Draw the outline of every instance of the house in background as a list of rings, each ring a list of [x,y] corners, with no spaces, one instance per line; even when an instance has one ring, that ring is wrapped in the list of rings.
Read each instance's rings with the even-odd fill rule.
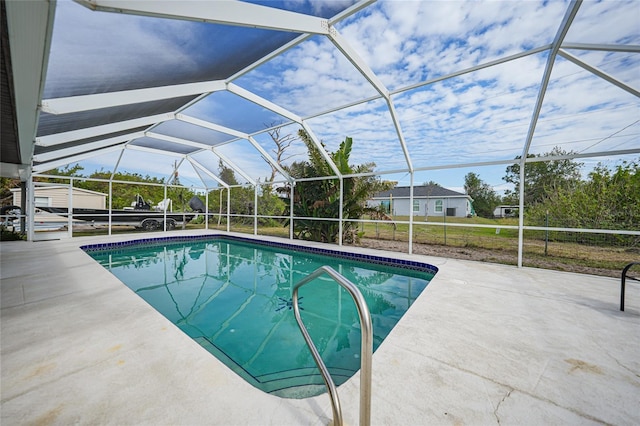
[[[399,186],[392,189],[378,193],[372,199],[368,201],[368,206],[373,207],[381,206],[392,215],[403,216],[432,216],[466,217],[474,214],[472,203],[473,199],[469,195],[447,189],[437,185],[427,185],[423,186],[414,186],[413,202],[410,206],[410,187],[406,186]]]
[[[498,205],[494,210],[493,214],[494,218],[501,218],[514,217],[518,215],[519,210],[519,206],[515,205]]]
[[[68,208],[69,186],[55,186],[37,187],[34,189],[35,203],[35,207],[61,207]],[[74,187],[72,190],[72,208],[106,209],[106,204],[107,194]],[[18,188],[11,190],[13,197],[13,205],[17,206],[21,206],[21,190]]]

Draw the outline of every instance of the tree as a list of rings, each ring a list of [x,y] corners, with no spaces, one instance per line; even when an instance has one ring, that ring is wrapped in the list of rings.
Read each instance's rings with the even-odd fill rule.
[[[580,169],[584,163],[577,163],[570,159],[532,162],[525,164],[524,203],[527,207],[541,202],[561,188],[567,189],[575,187],[580,181]],[[520,170],[520,164],[516,163],[506,168],[506,175],[502,178],[505,182],[514,184],[514,190],[505,192],[505,202],[517,205],[519,198]],[[564,151],[557,146],[551,151],[536,157],[559,156],[565,156],[573,153]],[[527,158],[535,158],[536,155],[530,154]],[[516,159],[521,159],[519,155]]]
[[[562,188],[552,194],[545,201],[527,210],[527,219],[535,224],[544,224],[547,218],[550,226],[578,228],[588,228],[640,230],[640,160],[635,160],[630,162],[621,162],[612,171],[600,163],[590,172],[586,181],[582,182],[575,188]]]
[[[335,242],[339,235],[339,223],[334,220],[312,220],[303,218],[319,218],[336,219],[340,217],[340,179],[319,179],[317,180],[305,180],[297,182],[294,192],[293,207],[295,216],[303,219],[294,219],[293,231],[297,238],[326,242]],[[392,188],[393,183],[381,181],[373,176],[345,177],[342,182],[343,204],[342,218],[347,220],[343,223],[343,241],[352,242],[357,239],[357,222],[348,221],[348,219],[358,219],[375,209],[367,207],[366,203],[375,193]],[[319,149],[305,131],[301,129],[298,134],[308,149],[308,160],[295,162],[286,169],[296,179],[331,176],[335,174]],[[335,152],[328,154],[342,176],[374,171],[375,163],[368,163],[354,166],[349,164],[353,141],[347,136]],[[281,191],[291,194],[291,187],[283,187]]]
[[[492,218],[495,207],[500,203],[500,198],[496,193],[491,186],[481,180],[477,174],[470,172],[465,177],[464,187],[467,194],[473,198],[473,206],[476,213],[479,217]]]
[[[276,145],[276,149],[271,151],[275,154],[275,159],[278,165],[283,166],[284,162],[293,157],[295,155],[285,155],[286,152],[294,141],[298,139],[295,135],[289,134],[284,135],[281,133],[282,129],[281,126],[268,131],[268,134]],[[268,181],[273,182],[278,171],[274,166],[270,164],[272,171],[271,175]],[[275,127],[275,123],[271,123],[271,127]]]
[[[218,166],[219,170],[219,177],[222,181],[231,186],[239,184],[235,176],[235,172],[230,168],[225,165],[221,159]]]
[[[258,214],[262,216],[281,216],[286,208],[286,204],[273,190],[272,186],[269,184],[264,184],[259,188],[258,197]],[[278,226],[282,224],[282,220],[266,218],[259,218],[259,223],[263,225],[274,226]]]
[[[0,206],[9,205],[13,202],[12,200],[13,196],[10,190],[19,187],[20,183],[20,179],[12,178],[8,178],[0,177]]]
[[[235,186],[233,185],[240,185],[233,170],[220,161],[219,164],[219,177],[226,183],[232,186],[228,191],[221,188],[210,192],[209,200],[210,206],[210,211],[217,212],[223,214],[227,212],[227,197],[230,196],[230,213],[240,215],[253,215],[255,208],[255,196],[253,187]],[[266,184],[258,187],[258,199],[257,214],[261,216],[280,216],[285,208],[285,203],[272,190],[270,185]],[[275,225],[280,223],[268,218],[260,218],[259,223],[265,225]],[[247,224],[253,223],[253,218],[243,217],[245,218],[237,218],[236,222]]]
[[[74,165],[69,164],[61,168],[56,168],[51,170],[46,174],[53,175],[63,176],[70,177],[78,177],[82,175],[80,173],[84,168],[77,163]],[[37,182],[60,183],[67,184],[69,183],[69,179],[60,178],[62,179],[45,177],[35,176],[33,180]]]
[[[228,191],[221,188],[211,192],[210,199],[212,203],[212,211],[218,211],[221,213],[227,213],[227,197],[230,197],[229,206],[230,204],[230,213],[235,214],[247,215],[253,213],[253,189],[242,187],[238,187],[239,183],[235,175],[234,170],[226,166],[221,159],[218,166],[219,178],[231,187]]]
[[[612,229],[640,230],[640,158],[630,162],[624,161],[611,171],[600,163],[589,175],[590,183],[585,190],[593,199],[600,195],[599,204],[600,208],[609,210],[607,216],[610,220],[605,224]],[[597,224],[605,221],[599,218],[595,218]]]
[[[122,172],[118,172],[113,175],[113,181],[131,182],[126,184],[115,182],[112,185],[112,209],[119,209],[131,206],[131,203],[136,200],[138,194],[144,199],[154,205],[164,199],[164,178],[150,177],[149,175],[143,176],[137,173]],[[109,194],[109,185],[107,181],[111,178],[112,172],[101,169],[90,174],[88,177],[92,179],[100,179],[100,181],[82,180],[74,181],[74,186],[80,188]],[[136,185],[137,182],[151,183],[155,185]],[[172,198],[170,193],[168,198]]]

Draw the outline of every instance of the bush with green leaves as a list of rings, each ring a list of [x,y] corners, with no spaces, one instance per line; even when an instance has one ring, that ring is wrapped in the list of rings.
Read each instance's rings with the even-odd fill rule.
[[[611,170],[602,164],[598,164],[584,181],[580,181],[576,188],[559,188],[550,194],[542,201],[530,207],[526,211],[527,223],[541,226],[547,224],[551,227],[626,230],[640,230],[640,160],[624,161]],[[634,236],[610,235],[599,240],[605,243],[618,243],[626,245],[630,244],[635,246],[640,245],[640,238]],[[576,236],[565,233],[553,234],[556,239],[569,238],[575,241]]]
[[[340,178],[325,178],[316,180],[302,180],[297,182],[293,191],[294,227],[293,232],[295,237],[302,239],[335,243],[340,235],[339,221],[334,220],[340,218]],[[344,242],[354,242],[359,238],[357,222],[348,219],[359,219],[375,210],[367,206],[367,202],[374,194],[394,187],[392,182],[382,181],[374,176],[359,176],[342,178],[343,207],[342,214],[343,221],[342,237]],[[336,175],[318,148],[305,131],[301,129],[298,134],[308,149],[308,161],[296,161],[286,168],[291,176],[297,179],[318,178]],[[375,164],[349,165],[353,142],[352,138],[346,137],[337,150],[328,154],[342,176],[367,173],[374,171]],[[279,189],[289,197],[291,193],[291,188],[287,186]],[[290,225],[288,220],[284,226]]]

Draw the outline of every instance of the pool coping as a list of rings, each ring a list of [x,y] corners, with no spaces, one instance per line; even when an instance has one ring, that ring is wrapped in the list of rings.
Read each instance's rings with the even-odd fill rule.
[[[216,240],[257,243],[265,246],[297,251],[320,255],[341,257],[342,258],[403,268],[428,273],[435,274],[439,271],[437,267],[427,263],[414,260],[400,259],[391,257],[338,250],[276,241],[260,240],[243,236],[213,233],[209,234],[182,236],[174,236],[128,240],[121,242],[114,242],[95,244],[90,244],[79,247],[86,252],[109,250],[110,251],[117,248],[125,248],[145,244],[157,244],[209,240],[213,239]]]

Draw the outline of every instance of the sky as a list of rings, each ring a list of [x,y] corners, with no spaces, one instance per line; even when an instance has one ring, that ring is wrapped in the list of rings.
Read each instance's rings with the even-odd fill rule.
[[[355,140],[351,159],[354,164],[374,162],[376,171],[382,172],[408,168],[407,155],[414,169],[424,169],[512,159],[523,153],[548,56],[547,50],[514,60],[426,85],[422,84],[462,70],[551,44],[569,4],[564,1],[387,1],[381,0],[337,24],[335,28],[390,92],[399,127],[394,126],[390,106],[327,37],[314,36],[232,82],[305,119],[330,152],[335,150],[347,135]],[[272,33],[281,41],[292,35],[264,30],[223,27],[211,24],[89,11],[75,2],[59,1],[44,97],[56,97],[218,78],[261,55],[256,41]],[[530,153],[543,154],[558,146],[567,151],[583,153],[640,148],[640,103],[637,97],[563,58],[557,56],[531,143]],[[584,1],[564,42],[640,45],[640,3],[632,1]],[[229,92],[214,92],[185,110],[184,114],[252,134],[288,119]],[[640,59],[637,53],[566,49],[569,54],[640,91]],[[462,190],[465,174],[472,171],[502,194],[506,164],[419,171],[415,173],[414,184],[435,181],[448,188]],[[216,150],[257,179],[264,179],[272,170],[248,141],[239,140],[216,146]],[[160,176],[170,176],[175,159],[127,150],[121,159],[119,169]],[[286,1],[258,3],[329,17],[352,2]],[[175,128],[191,140],[218,143],[235,138],[182,123],[157,128],[176,137]],[[93,169],[111,169],[119,156],[113,153],[81,162],[88,174]],[[201,176],[186,161],[180,169],[181,180],[188,185],[199,185]],[[198,162],[216,172],[219,157],[208,151],[194,155]],[[290,161],[305,160],[305,147],[298,141],[289,149]],[[585,175],[600,160],[615,166],[618,157],[583,159]],[[268,134],[257,134],[254,139],[270,154],[275,147]],[[382,176],[408,186],[409,173],[395,173]],[[282,134],[295,134],[299,126],[288,126]],[[244,45],[237,38],[247,33],[251,43]],[[151,140],[144,144],[163,146],[166,142]]]

